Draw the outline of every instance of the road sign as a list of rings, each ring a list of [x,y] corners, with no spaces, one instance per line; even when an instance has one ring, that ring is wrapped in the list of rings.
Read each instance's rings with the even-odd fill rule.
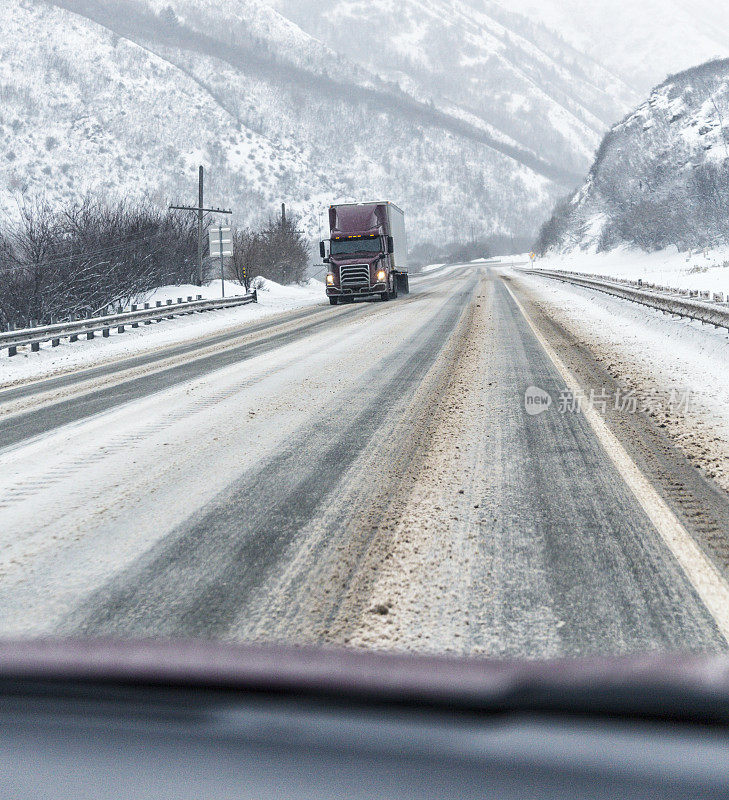
[[[233,254],[233,248],[230,228],[223,228],[215,227],[209,229],[210,251],[210,256],[215,258],[226,257],[231,257]]]

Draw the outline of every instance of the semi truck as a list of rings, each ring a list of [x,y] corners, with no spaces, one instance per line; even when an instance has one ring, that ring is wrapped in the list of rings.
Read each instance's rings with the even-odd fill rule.
[[[320,242],[320,255],[329,268],[326,280],[326,292],[331,304],[353,302],[357,298],[379,298],[384,301],[409,292],[409,277],[406,269],[407,243],[403,211],[388,200],[331,205],[328,210],[330,239]]]

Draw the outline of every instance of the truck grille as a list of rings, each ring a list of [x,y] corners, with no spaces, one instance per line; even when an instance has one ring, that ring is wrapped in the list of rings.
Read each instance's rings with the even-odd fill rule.
[[[354,265],[345,265],[340,268],[340,284],[342,289],[351,288],[355,288],[370,285],[370,273],[369,266],[365,264],[356,264]]]

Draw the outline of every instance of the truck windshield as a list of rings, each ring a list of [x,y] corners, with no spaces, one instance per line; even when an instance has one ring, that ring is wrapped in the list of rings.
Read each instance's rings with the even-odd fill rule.
[[[381,239],[379,237],[372,239],[340,240],[331,240],[331,255],[344,255],[358,253],[377,253],[382,252]]]

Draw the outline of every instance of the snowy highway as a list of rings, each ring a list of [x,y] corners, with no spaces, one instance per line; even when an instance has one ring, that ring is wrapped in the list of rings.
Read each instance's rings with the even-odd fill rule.
[[[388,303],[308,307],[253,321],[236,330],[0,391],[0,630],[3,635],[152,636],[312,642],[531,657],[663,649],[726,650],[729,631],[728,554],[720,532],[729,530],[727,495],[707,481],[646,417],[605,412],[563,413],[555,399],[579,387],[615,387],[613,379],[536,301],[537,279],[479,264],[419,276],[410,295]],[[553,400],[541,413],[528,413],[524,394],[536,387]]]

